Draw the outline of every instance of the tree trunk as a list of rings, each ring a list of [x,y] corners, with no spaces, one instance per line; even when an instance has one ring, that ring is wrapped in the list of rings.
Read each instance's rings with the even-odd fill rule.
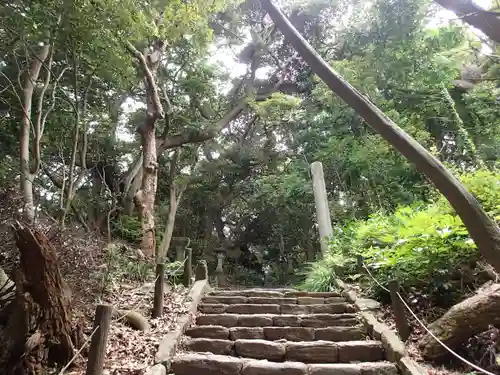
[[[467,190],[445,167],[442,163],[380,111],[375,105],[368,100],[332,69],[312,48],[277,7],[272,4],[270,0],[261,0],[264,8],[285,37],[319,77],[324,81],[329,88],[343,99],[360,116],[376,131],[432,181],[439,191],[445,196],[462,220],[486,261],[492,265],[496,271],[500,273],[500,230],[497,224],[490,219],[480,204]]]
[[[165,114],[158,93],[158,89],[155,81],[162,56],[166,45],[165,41],[156,40],[151,49],[146,49],[144,54],[140,53],[131,43],[127,43],[127,48],[132,55],[138,60],[144,75],[144,82],[146,89],[146,99],[147,103],[146,118],[144,122],[138,129],[141,136],[143,161],[142,159],[142,174],[141,187],[134,197],[134,202],[138,210],[141,222],[142,234],[141,248],[144,254],[149,258],[153,258],[155,254],[156,243],[155,232],[155,220],[154,211],[158,169],[157,161],[156,138],[156,121],[160,119],[164,118]]]
[[[11,315],[0,339],[3,347],[3,353],[0,363],[1,373],[14,375],[42,373],[45,368],[50,365],[66,365],[75,353],[74,348],[83,345],[83,337],[80,326],[72,327],[70,296],[67,287],[62,278],[58,266],[56,251],[47,238],[43,233],[17,225],[15,233],[16,241],[20,254],[20,265],[16,273],[15,282],[16,294]]]
[[[488,329],[489,325],[500,325],[500,284],[492,284],[483,289],[478,290],[475,295],[455,305],[440,318],[428,326],[429,330],[446,345],[453,350],[458,349],[462,344],[466,344],[469,338]],[[439,359],[448,354],[447,350],[434,339],[430,334],[426,334],[421,340],[419,344],[423,357],[428,360],[434,360]]]
[[[32,121],[31,121],[34,87],[38,80],[41,68],[48,56],[50,51],[50,46],[46,43],[41,49],[37,56],[33,60],[27,72],[23,87],[22,100],[22,110],[20,138],[20,152],[21,182],[20,186],[24,201],[23,213],[26,221],[33,224],[35,217],[35,210],[33,190],[33,180],[36,176],[37,171],[33,171],[30,162],[30,136]],[[34,142],[39,142],[39,140],[34,140]],[[40,163],[37,159],[36,163]],[[37,157],[40,155],[33,155]]]

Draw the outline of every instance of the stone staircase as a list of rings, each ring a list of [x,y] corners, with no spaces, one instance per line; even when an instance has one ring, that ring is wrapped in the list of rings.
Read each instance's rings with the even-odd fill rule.
[[[182,345],[172,362],[171,373],[178,375],[395,375],[399,372],[394,363],[388,362],[381,342],[369,338],[358,321],[354,307],[336,293],[306,293],[294,291],[258,290],[242,290],[238,291],[218,291],[204,297],[198,309],[201,314],[196,318],[196,325],[188,328],[182,340]]]

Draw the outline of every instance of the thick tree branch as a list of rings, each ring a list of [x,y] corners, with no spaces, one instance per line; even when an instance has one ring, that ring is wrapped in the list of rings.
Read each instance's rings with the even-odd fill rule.
[[[435,2],[455,13],[459,17],[472,26],[482,31],[487,36],[497,43],[500,43],[500,19],[497,13],[487,11],[481,7],[477,5],[471,0],[435,0]]]

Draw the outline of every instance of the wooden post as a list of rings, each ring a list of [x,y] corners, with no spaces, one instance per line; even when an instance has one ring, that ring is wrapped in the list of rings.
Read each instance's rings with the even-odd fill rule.
[[[400,290],[400,286],[397,280],[393,280],[389,282],[389,287],[391,298],[393,311],[394,311],[396,326],[397,330],[402,341],[406,341],[410,335],[410,331],[407,319],[406,320],[405,308],[398,294]]]
[[[158,263],[156,266],[156,277],[154,295],[154,301],[152,315],[153,318],[157,318],[162,316],[164,301],[164,277],[165,263]]]
[[[192,275],[192,249],[188,248],[187,247],[186,252],[187,258],[184,264],[184,268],[183,281],[184,286],[189,287],[191,283]]]
[[[365,273],[365,269],[363,265],[364,261],[364,260],[362,255],[358,255],[357,258],[357,271],[359,274],[363,274]]]
[[[102,304],[97,306],[95,316],[94,323],[93,336],[92,336],[86,371],[86,375],[102,375],[107,343],[108,334],[110,327],[111,320],[112,306]]]

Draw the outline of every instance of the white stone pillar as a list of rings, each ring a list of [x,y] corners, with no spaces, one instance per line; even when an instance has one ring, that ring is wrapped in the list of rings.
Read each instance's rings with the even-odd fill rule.
[[[321,162],[313,162],[311,165],[312,178],[313,182],[313,188],[315,201],[317,222],[318,223],[322,254],[326,252],[328,246],[326,241],[331,237],[333,232],[331,222],[329,207],[323,170]]]

